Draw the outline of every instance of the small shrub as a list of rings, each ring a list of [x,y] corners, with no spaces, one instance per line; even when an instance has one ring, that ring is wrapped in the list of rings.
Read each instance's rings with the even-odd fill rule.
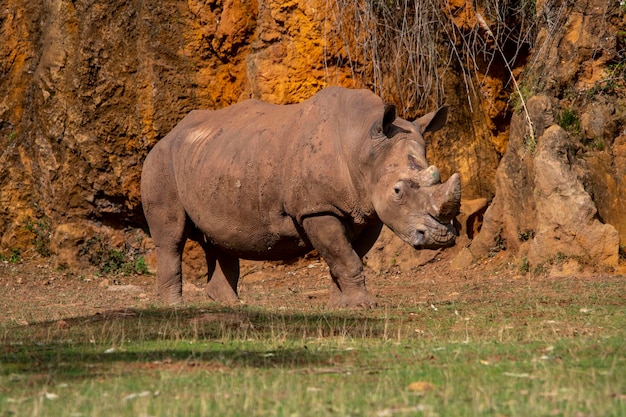
[[[135,260],[134,267],[134,272],[141,275],[145,275],[149,274],[149,269],[144,257],[140,256]]]
[[[537,146],[537,142],[534,136],[529,134],[528,134],[524,136],[523,143],[526,150],[532,155],[535,151]]]
[[[24,228],[33,234],[32,244],[35,246],[35,251],[43,257],[48,257],[51,255],[50,244],[50,238],[52,223],[48,217],[44,216],[42,218],[34,220],[28,219],[27,220]]]
[[[569,257],[569,256],[559,251],[553,259],[553,263],[557,265],[559,265],[566,261]]]
[[[578,263],[580,271],[583,271],[586,266],[591,266],[592,264],[590,258],[578,255],[572,255],[559,251],[556,254],[548,258],[543,262],[535,266],[533,273],[535,275],[544,275],[548,273],[552,266],[559,266],[564,264],[570,261],[575,261]]]
[[[121,249],[113,247],[110,243],[104,240],[102,236],[98,235],[91,238],[84,243],[79,251],[79,256],[85,256],[89,263],[97,268],[101,274],[121,274],[125,275],[138,274],[149,274],[148,267],[143,257],[132,254],[127,248]]]
[[[494,239],[494,245],[490,250],[488,254],[488,257],[493,257],[498,252],[506,250],[506,244],[505,240],[504,240],[501,235],[503,230],[502,226],[494,236],[493,241]]]
[[[604,141],[600,139],[596,139],[596,140],[592,142],[591,146],[594,150],[598,151],[602,151],[605,149],[605,145]]]
[[[518,234],[518,239],[522,242],[524,242],[534,238],[535,234],[534,230],[530,229],[529,229],[525,231],[519,231]]]
[[[580,133],[580,120],[576,112],[572,109],[563,109],[558,118],[558,124],[564,129],[569,132],[574,133]]]
[[[396,266],[397,264],[397,258],[399,255],[399,253],[395,252],[397,253],[394,253],[390,261],[391,266]]]
[[[13,263],[17,263],[20,261],[21,257],[21,251],[17,248],[12,248],[9,255],[7,256],[0,254],[0,261],[5,262]]]
[[[514,112],[517,112],[522,110],[525,103],[530,97],[534,94],[532,88],[526,83],[522,82],[519,86],[519,90],[511,93],[509,103]]]
[[[523,257],[521,262],[518,268],[518,271],[522,274],[527,274],[529,271],[530,273],[530,264],[527,258],[528,257]]]
[[[537,265],[536,265],[533,271],[533,274],[536,275],[543,275],[547,273],[547,269],[545,263],[541,263]]]
[[[103,259],[103,263],[101,267],[103,273],[115,273],[119,271],[124,272],[129,270],[125,269],[126,259],[126,255],[123,251],[116,249],[110,249],[108,253]]]

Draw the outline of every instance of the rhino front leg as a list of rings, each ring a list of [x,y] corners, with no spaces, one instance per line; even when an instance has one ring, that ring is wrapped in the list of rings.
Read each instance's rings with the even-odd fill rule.
[[[240,266],[238,258],[225,254],[215,249],[207,244],[202,244],[205,251],[208,268],[208,280],[206,288],[207,295],[214,301],[227,304],[231,304],[235,303],[239,300],[237,288],[238,282],[240,275]]]
[[[354,249],[347,236],[345,228],[340,220],[336,217],[329,215],[327,216],[318,216],[305,218],[302,224],[306,234],[313,247],[317,250],[329,266],[333,283],[329,303],[329,307],[360,307],[369,308],[375,306],[376,302],[366,288],[362,262],[360,257]]]

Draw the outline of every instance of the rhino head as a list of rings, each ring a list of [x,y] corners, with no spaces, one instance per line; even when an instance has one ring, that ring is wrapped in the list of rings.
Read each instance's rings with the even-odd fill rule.
[[[453,220],[459,214],[461,193],[460,176],[455,173],[445,183],[441,182],[439,169],[427,163],[423,133],[439,130],[447,122],[448,108],[443,107],[412,122],[396,117],[395,107],[386,105],[384,118],[373,129],[374,145],[370,154],[371,170],[372,203],[377,214],[381,221],[403,240],[415,248],[435,248],[453,245],[456,235]]]

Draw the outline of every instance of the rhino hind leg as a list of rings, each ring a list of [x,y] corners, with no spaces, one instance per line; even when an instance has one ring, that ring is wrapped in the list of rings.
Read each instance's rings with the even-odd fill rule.
[[[154,210],[151,216],[147,216],[150,226],[151,234],[156,248],[157,262],[157,270],[156,279],[157,291],[160,297],[167,303],[171,305],[183,304],[182,287],[182,255],[187,238],[186,233],[186,224],[187,220],[185,212],[181,209],[178,216],[172,216],[177,210],[170,211],[166,210],[162,213],[158,213],[159,210]]]
[[[180,256],[170,249],[157,247],[156,253],[158,261],[157,278],[157,291],[162,300],[171,305],[183,304],[182,287],[182,276]]]
[[[206,288],[206,292],[209,298],[217,302],[227,304],[232,304],[238,302],[239,300],[237,287],[240,275],[240,270],[239,259],[224,253],[214,248],[202,240],[201,245],[205,252],[208,269],[208,278]]]
[[[311,243],[318,251],[329,267],[332,279],[329,303],[329,307],[351,307],[370,308],[376,306],[376,301],[365,287],[365,278],[361,256],[356,252],[347,236],[344,226],[338,218],[330,215],[310,217],[303,220],[303,227]]]
[[[183,303],[182,290],[182,255],[188,232],[188,219],[184,208],[178,199],[172,175],[166,171],[162,172],[156,162],[155,158],[147,159],[142,176],[141,192],[142,196],[142,203],[145,215],[156,250],[157,262],[156,284],[158,293],[165,302],[171,305]],[[152,174],[157,171],[161,175],[157,178]]]

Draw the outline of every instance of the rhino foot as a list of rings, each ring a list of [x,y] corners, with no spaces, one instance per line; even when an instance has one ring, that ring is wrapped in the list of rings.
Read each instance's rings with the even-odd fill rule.
[[[171,306],[181,305],[184,304],[184,300],[182,296],[182,291],[179,290],[177,286],[171,288],[159,288],[158,291],[159,295],[163,301],[167,304]]]
[[[237,294],[233,291],[232,287],[225,281],[222,282],[214,280],[212,280],[207,283],[206,289],[206,293],[210,299],[216,302],[223,304],[236,304],[239,302],[239,298]]]
[[[339,291],[333,292],[329,301],[328,306],[331,308],[359,308],[368,309],[376,307],[377,303],[373,296],[366,290],[361,290],[345,291],[341,292]]]

